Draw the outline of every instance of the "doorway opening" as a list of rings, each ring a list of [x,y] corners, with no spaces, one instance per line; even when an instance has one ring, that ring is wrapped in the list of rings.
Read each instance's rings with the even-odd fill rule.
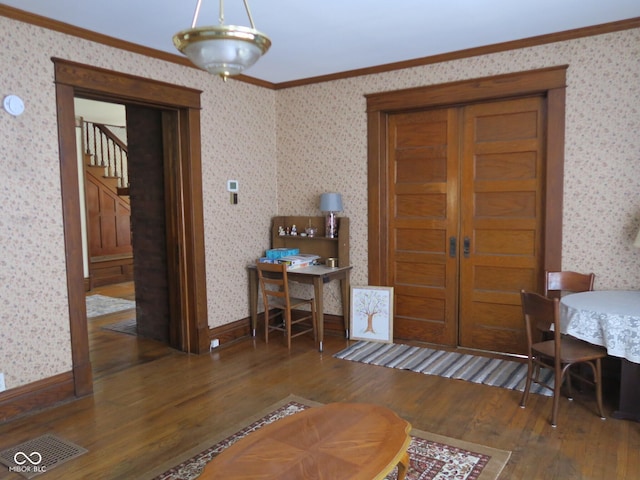
[[[74,99],[78,97],[130,105],[144,109],[152,109],[158,113],[152,120],[158,126],[161,138],[154,141],[161,144],[164,181],[161,187],[164,196],[163,215],[166,220],[164,231],[166,242],[169,333],[169,345],[189,353],[207,352],[209,345],[206,300],[206,277],[204,267],[204,239],[202,201],[202,184],[200,158],[200,92],[192,89],[88,66],[54,58],[62,191],[62,196],[73,369],[75,396],[91,394],[93,385],[88,341],[82,251],[81,213],[75,126]]]

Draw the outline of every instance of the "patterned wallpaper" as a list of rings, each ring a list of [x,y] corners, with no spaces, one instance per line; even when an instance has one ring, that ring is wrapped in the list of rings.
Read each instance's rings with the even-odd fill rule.
[[[284,90],[274,91],[233,81],[225,83],[206,73],[96,44],[0,17],[2,84],[2,96],[13,93],[25,99],[26,112],[16,119],[0,111],[0,137],[4,158],[0,166],[0,249],[0,302],[0,372],[4,372],[8,389],[71,370],[71,360],[59,172],[52,56],[186,86],[202,90],[202,149],[206,260],[209,325],[213,327],[248,317],[246,265],[267,249],[269,221],[272,215],[318,215],[318,195],[325,191],[342,191],[346,215],[351,219],[351,254],[354,284],[367,284],[367,198],[365,94],[569,63],[568,73],[563,268],[596,272],[596,288],[640,288],[640,250],[632,249],[631,240],[640,225],[640,87],[640,29],[527,49]],[[327,313],[340,313],[338,290],[329,289],[325,305]],[[230,205],[225,180],[239,180],[239,205]]]
[[[0,266],[0,345],[0,372],[4,372],[8,389],[71,370],[71,353],[61,203],[53,56],[69,60],[202,90],[201,103],[202,156],[206,261],[209,322],[213,326],[248,317],[246,264],[254,261],[268,245],[269,218],[277,214],[275,108],[275,91],[233,81],[225,82],[204,72],[81,40],[41,28],[0,17],[2,84],[0,95],[17,94],[25,101],[25,113],[17,118],[0,111],[0,135],[3,157],[0,167]],[[237,179],[240,186],[239,205],[230,205],[226,184],[227,179]]]
[[[351,257],[354,268],[351,283],[366,285],[368,269],[367,236],[367,175],[366,94],[388,91],[560,65],[569,65],[567,78],[563,236],[563,269],[596,273],[595,289],[640,289],[640,251],[631,245],[640,226],[640,61],[640,29],[425,66],[394,72],[367,76],[279,91],[277,97],[279,213],[285,215],[302,214],[318,214],[317,196],[324,191],[338,191],[343,193],[344,215],[350,217]],[[333,303],[325,304],[326,309],[339,314],[338,295],[335,291]]]

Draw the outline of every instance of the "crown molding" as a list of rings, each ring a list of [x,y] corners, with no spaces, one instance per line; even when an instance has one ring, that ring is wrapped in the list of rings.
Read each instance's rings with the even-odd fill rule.
[[[516,40],[429,56],[405,61],[358,69],[275,84],[245,75],[238,75],[232,79],[270,89],[277,90],[367,75],[383,73],[448,61],[531,47],[636,28],[640,28],[640,16],[629,19]],[[116,48],[188,67],[197,68],[185,57],[136,44],[65,23],[0,4],[0,15],[9,18]]]

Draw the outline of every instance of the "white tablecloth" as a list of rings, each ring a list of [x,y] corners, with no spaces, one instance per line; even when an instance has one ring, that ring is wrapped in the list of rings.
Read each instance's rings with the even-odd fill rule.
[[[593,344],[605,346],[609,355],[624,358],[635,363],[640,363],[640,291],[593,291],[567,295],[562,298],[560,306],[561,326],[562,332]]]

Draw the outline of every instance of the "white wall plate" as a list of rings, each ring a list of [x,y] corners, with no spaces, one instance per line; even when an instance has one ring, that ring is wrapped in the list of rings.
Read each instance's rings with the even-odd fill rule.
[[[24,110],[24,102],[19,96],[15,95],[7,95],[3,101],[3,106],[6,111],[10,114],[14,116],[18,116],[22,114]]]

